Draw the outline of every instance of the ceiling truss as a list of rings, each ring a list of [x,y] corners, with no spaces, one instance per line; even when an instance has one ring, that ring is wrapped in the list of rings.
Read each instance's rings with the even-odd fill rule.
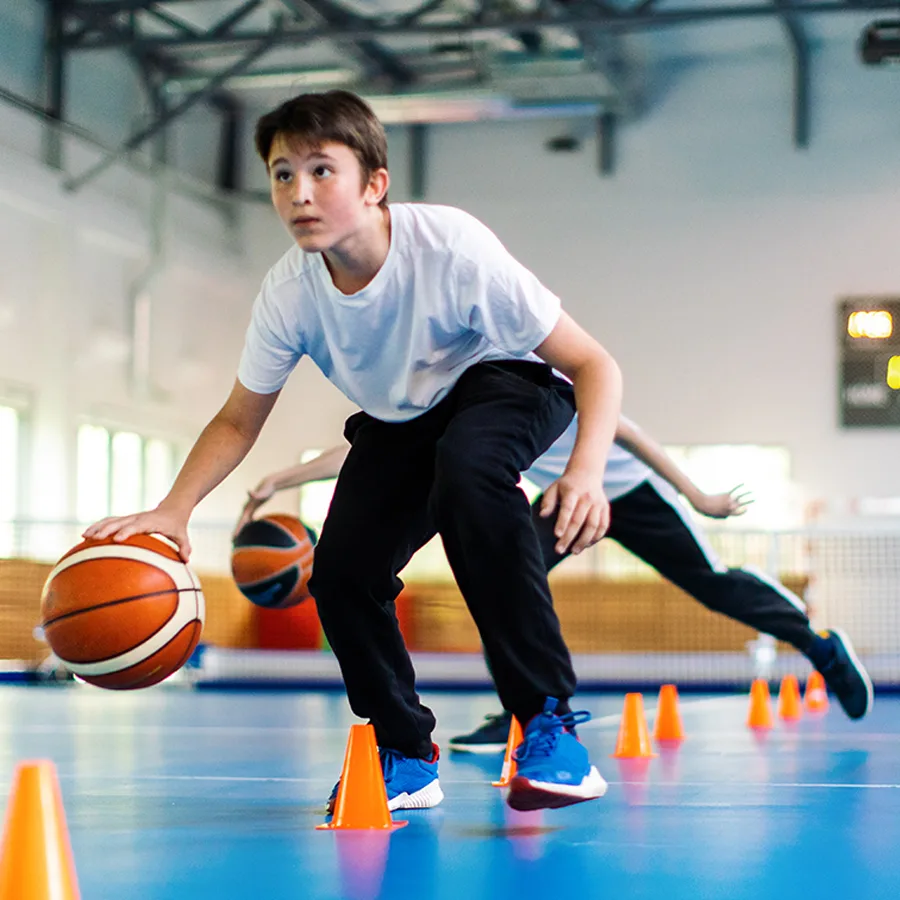
[[[236,86],[280,78],[327,88],[330,70],[304,61],[304,54],[320,46],[333,47],[354,75],[348,84],[334,73],[335,85],[400,98],[451,92],[496,91],[495,71],[480,48],[489,43],[496,58],[516,63],[516,71],[532,71],[532,81],[552,82],[564,66],[579,67],[580,75],[595,75],[602,86],[583,96],[553,97],[555,104],[581,102],[592,107],[597,120],[601,173],[611,172],[617,119],[638,107],[622,39],[630,33],[727,20],[770,19],[781,24],[792,63],[793,141],[804,148],[810,140],[810,44],[803,21],[805,17],[897,10],[898,0],[709,0],[702,6],[680,0],[594,0],[537,0],[524,7],[523,0],[477,0],[464,7],[456,0],[425,0],[417,8],[398,14],[364,15],[338,0],[220,0],[221,14],[210,18],[210,4],[187,0],[45,0],[48,10],[46,51],[48,80],[47,115],[66,121],[67,65],[74,54],[117,49],[131,56],[151,97],[154,118],[67,185],[76,190],[124,156],[164,133],[168,126],[200,102],[209,105],[223,117],[217,183],[222,189],[239,189],[238,148],[243,103]],[[59,165],[59,146],[47,149],[48,163]],[[417,127],[429,121],[425,115],[408,121]],[[558,35],[568,35],[569,45],[561,49]],[[424,132],[418,131],[415,142],[424,147]],[[424,170],[413,174],[424,185]],[[198,20],[197,8],[207,10]]]

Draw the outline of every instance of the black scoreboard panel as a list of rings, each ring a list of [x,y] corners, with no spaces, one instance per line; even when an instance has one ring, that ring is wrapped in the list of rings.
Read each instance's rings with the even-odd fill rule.
[[[900,297],[857,297],[840,300],[838,307],[838,316],[840,359],[839,388],[840,420],[842,427],[900,427]]]

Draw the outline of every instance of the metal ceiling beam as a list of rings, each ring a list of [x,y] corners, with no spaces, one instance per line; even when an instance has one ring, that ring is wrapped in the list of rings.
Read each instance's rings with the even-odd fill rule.
[[[114,2],[74,3],[69,0],[63,0],[61,7],[63,23],[81,22],[81,27],[74,30],[62,27],[63,50],[70,51],[77,48],[86,35],[97,32],[107,37],[115,35],[123,39],[123,48],[129,51],[142,71],[148,67],[160,73],[164,80],[195,75],[194,71],[180,61],[175,55],[136,45],[135,16],[143,13],[162,21],[185,37],[210,34],[226,37],[232,28],[260,6],[264,0],[248,0],[227,14],[207,31],[199,31],[188,23],[157,7],[158,0],[141,0],[137,2]],[[239,105],[236,99],[227,92],[220,90],[204,98],[208,104],[226,115],[232,115]],[[127,12],[127,23],[121,24],[116,18]],[[204,85],[210,76],[202,74],[198,80]],[[49,0],[52,9],[58,0]],[[169,5],[180,0],[165,0]]]
[[[71,178],[64,182],[64,187],[69,190],[76,190],[95,178],[128,153],[134,150],[182,115],[199,102],[215,92],[231,77],[243,71],[270,50],[279,34],[277,30],[258,42],[256,46],[228,68],[210,78],[204,87],[190,94],[179,103],[168,109],[152,123],[131,136],[116,149],[105,156],[82,174]]]
[[[417,123],[410,126],[409,135],[409,172],[410,182],[409,191],[411,199],[415,201],[424,201],[427,195],[428,149],[428,125]]]
[[[615,166],[615,145],[617,118],[613,113],[605,111],[598,116],[597,123],[598,167],[601,175],[608,176],[613,174]]]
[[[793,107],[792,112],[794,145],[798,148],[805,148],[809,146],[811,113],[810,104],[810,47],[803,27],[785,0],[772,0],[779,12],[792,55],[793,83]]]
[[[573,28],[589,26],[623,32],[680,26],[714,21],[776,18],[784,15],[785,10],[795,16],[872,12],[897,9],[897,0],[860,0],[850,3],[839,0],[810,0],[810,2],[786,4],[783,11],[768,3],[755,3],[658,10],[638,4],[635,8],[614,12],[596,6],[579,14],[566,12],[556,15],[541,10],[535,14],[495,12],[485,16],[465,16],[453,21],[432,22],[364,19],[345,25],[327,25],[282,31],[277,38],[277,44],[306,43],[317,40],[358,41],[407,36],[442,36],[541,28]],[[155,36],[127,38],[112,35],[80,43],[77,49],[92,49],[124,46],[135,43],[148,47],[183,49],[225,43],[231,46],[252,45],[269,36],[269,32],[254,31],[230,35],[226,38],[207,32],[194,38]]]
[[[197,36],[201,31],[179,17],[157,8],[149,3],[145,11],[149,15],[172,28],[176,31],[189,37]]]
[[[633,91],[629,90],[625,59],[621,51],[621,40],[620,35],[590,24],[573,29],[580,43],[583,58],[589,67],[604,77],[627,107],[634,105]],[[608,14],[612,9],[602,0],[557,0],[561,8],[589,20],[593,12],[598,9]]]
[[[45,49],[45,65],[47,84],[47,92],[45,112],[50,119],[61,124],[65,119],[66,58],[63,46],[64,21],[63,16],[63,3],[59,0],[51,0],[46,20]],[[59,170],[63,169],[63,142],[59,128],[52,127],[44,131],[43,149],[44,161],[50,167]]]
[[[393,53],[372,39],[348,40],[365,66],[370,70],[374,67],[376,75],[383,75],[396,85],[403,87],[411,85],[415,80],[415,72]],[[326,27],[347,28],[366,26],[367,20],[335,5],[329,0],[282,0],[283,4],[289,8],[301,19],[305,19],[304,12],[311,12],[314,18],[324,22]]]
[[[207,30],[199,29],[177,16],[158,7],[158,0],[143,0],[124,9],[119,8],[120,4],[93,3],[89,4],[69,4],[65,10],[66,15],[81,23],[81,27],[66,33],[66,42],[69,49],[74,49],[82,44],[91,33],[99,32],[102,40],[120,38],[129,46],[138,36],[133,26],[135,16],[143,13],[167,25],[179,34],[188,38],[197,37],[227,37],[231,30],[251,13],[261,6],[263,0],[249,0],[229,13]],[[118,18],[122,12],[129,12],[129,24],[119,23]]]
[[[195,2],[195,0],[88,0],[88,2],[78,2],[68,3],[68,10],[78,16],[111,15],[122,12],[132,12],[152,6],[159,2],[163,2],[168,6],[174,6],[180,3]]]
[[[241,21],[248,15],[256,10],[261,4],[262,0],[249,0],[221,19],[211,30],[211,34],[226,35]]]

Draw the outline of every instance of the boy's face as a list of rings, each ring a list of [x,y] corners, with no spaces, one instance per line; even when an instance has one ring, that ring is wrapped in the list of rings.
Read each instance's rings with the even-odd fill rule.
[[[387,172],[382,169],[376,171],[364,187],[361,166],[354,152],[346,145],[330,141],[317,146],[309,146],[280,133],[272,143],[268,164],[272,200],[277,212],[298,245],[307,252],[325,252],[360,230],[371,207],[376,207],[387,189]]]

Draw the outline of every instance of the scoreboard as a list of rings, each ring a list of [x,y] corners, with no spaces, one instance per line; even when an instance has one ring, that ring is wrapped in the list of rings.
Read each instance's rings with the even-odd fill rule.
[[[900,427],[900,297],[857,297],[840,300],[838,309],[840,358],[840,422],[843,427]]]

